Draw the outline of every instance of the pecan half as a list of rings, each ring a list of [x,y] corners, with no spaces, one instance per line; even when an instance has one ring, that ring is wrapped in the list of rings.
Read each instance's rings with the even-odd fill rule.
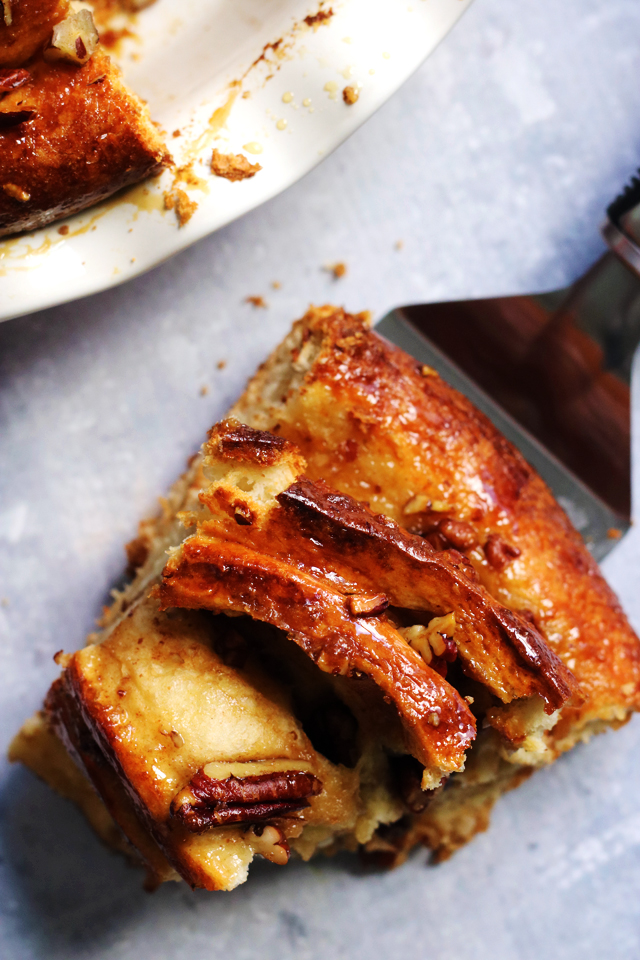
[[[234,823],[253,823],[279,817],[304,808],[308,806],[308,798],[321,792],[322,783],[310,773],[292,770],[238,777],[232,775],[223,780],[212,779],[201,769],[194,776],[187,787],[174,798],[171,805],[171,816],[177,819],[192,832],[198,833],[210,827]]]
[[[491,566],[499,572],[506,568],[511,561],[519,556],[521,552],[517,547],[510,544],[497,534],[491,534],[488,538],[485,544],[484,549],[485,554]]]
[[[16,89],[22,86],[29,80],[31,75],[28,70],[21,68],[8,69],[0,69],[0,95]]]

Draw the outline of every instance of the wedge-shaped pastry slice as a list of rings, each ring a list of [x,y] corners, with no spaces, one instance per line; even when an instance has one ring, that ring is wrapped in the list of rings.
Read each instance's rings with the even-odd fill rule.
[[[387,864],[400,862],[415,843],[425,843],[442,859],[487,825],[494,800],[578,740],[626,720],[639,704],[640,645],[579,538],[541,480],[482,416],[434,374],[371,333],[364,318],[326,307],[309,312],[257,374],[232,415],[273,436],[223,428],[170,493],[159,518],[144,522],[128,553],[135,579],[113,602],[87,649],[72,656],[48,698],[49,728],[37,717],[15,739],[11,754],[79,802],[106,837],[117,821],[159,880],[180,874],[194,884],[217,888],[240,882],[256,849],[282,863],[288,846],[306,858],[317,850],[359,846]],[[52,724],[109,809],[95,812],[73,769],[49,760]],[[150,591],[176,602],[227,610],[229,617],[175,609],[162,613]],[[579,681],[582,695],[560,704],[573,689],[571,677],[540,645],[540,637]],[[445,769],[454,769],[440,790],[421,790],[424,763],[433,784]],[[454,772],[473,734],[473,717],[465,711],[470,700],[479,730],[462,772]],[[419,700],[447,707],[430,717]],[[168,577],[158,586],[169,550]]]

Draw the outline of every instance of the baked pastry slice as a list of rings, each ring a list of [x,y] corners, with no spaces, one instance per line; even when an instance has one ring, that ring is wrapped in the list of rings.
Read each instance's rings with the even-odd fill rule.
[[[172,491],[159,518],[144,523],[128,554],[137,574],[106,615],[103,628],[85,649],[61,661],[64,671],[47,698],[48,729],[36,719],[15,739],[12,754],[66,793],[73,775],[47,766],[45,737],[56,731],[156,880],[179,875],[198,887],[229,888],[242,881],[256,851],[284,864],[291,848],[306,858],[318,850],[359,847],[386,863],[398,863],[415,843],[426,843],[442,858],[485,826],[494,799],[582,737],[625,721],[637,706],[640,645],[578,537],[540,479],[482,416],[438,378],[370,332],[365,319],[324,307],[307,314],[257,374],[228,421],[214,427],[207,445]]]
[[[74,10],[70,0],[5,0],[4,19],[0,16],[0,236],[33,229],[83,209],[129,185],[159,172],[172,160],[142,101],[123,83],[119,69],[101,49],[89,10]]]

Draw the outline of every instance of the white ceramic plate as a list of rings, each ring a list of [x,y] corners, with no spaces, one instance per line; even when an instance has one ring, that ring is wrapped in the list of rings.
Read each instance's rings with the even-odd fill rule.
[[[191,164],[192,183],[178,183],[199,206],[189,222],[180,229],[174,211],[165,210],[163,196],[175,181],[171,172],[65,221],[66,234],[59,233],[60,222],[32,234],[0,241],[0,319],[6,319],[102,290],[137,275],[277,194],[312,168],[375,111],[423,61],[467,8],[471,0],[330,0],[321,5],[315,0],[181,0],[161,0],[137,16],[136,35],[122,40],[116,56],[131,87],[148,101],[153,118],[161,124],[178,165]],[[234,183],[211,175],[208,166],[214,147],[223,152],[240,152],[264,168],[252,178]],[[323,25],[309,26],[304,19],[320,10],[334,13]],[[359,90],[359,101],[347,107],[341,93],[347,84]]]

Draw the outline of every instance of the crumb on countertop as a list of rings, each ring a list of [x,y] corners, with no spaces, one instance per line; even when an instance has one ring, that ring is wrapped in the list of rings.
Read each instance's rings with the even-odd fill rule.
[[[58,233],[63,236],[67,235],[69,232],[69,225],[65,224],[64,224],[58,228]]]
[[[358,101],[359,97],[359,91],[353,86],[349,85],[344,88],[342,94],[345,104],[349,105],[353,105]]]
[[[256,308],[262,308],[267,309],[268,305],[264,298],[261,296],[257,295],[255,296],[248,296],[245,298],[245,302],[250,304]]]
[[[402,250],[404,246],[404,242],[402,239],[398,239],[394,244],[394,248],[398,251]]]
[[[339,279],[345,276],[347,272],[347,265],[343,262],[337,262],[330,265],[325,266],[324,269],[328,272],[333,274],[334,279]]]
[[[181,136],[181,130],[179,129],[175,129],[172,134],[173,138],[177,138]]]
[[[251,164],[243,154],[224,154],[214,148],[212,155],[210,165],[213,174],[233,182],[251,178],[263,168],[259,163]]]
[[[199,392],[202,397],[208,395],[209,391],[209,386],[205,384],[206,385],[202,385]]]
[[[281,289],[282,285],[279,281],[275,280],[271,282],[271,285],[272,289],[277,290]]]
[[[222,370],[226,367],[227,363],[226,359],[222,359],[218,361],[216,365],[218,370]]]

